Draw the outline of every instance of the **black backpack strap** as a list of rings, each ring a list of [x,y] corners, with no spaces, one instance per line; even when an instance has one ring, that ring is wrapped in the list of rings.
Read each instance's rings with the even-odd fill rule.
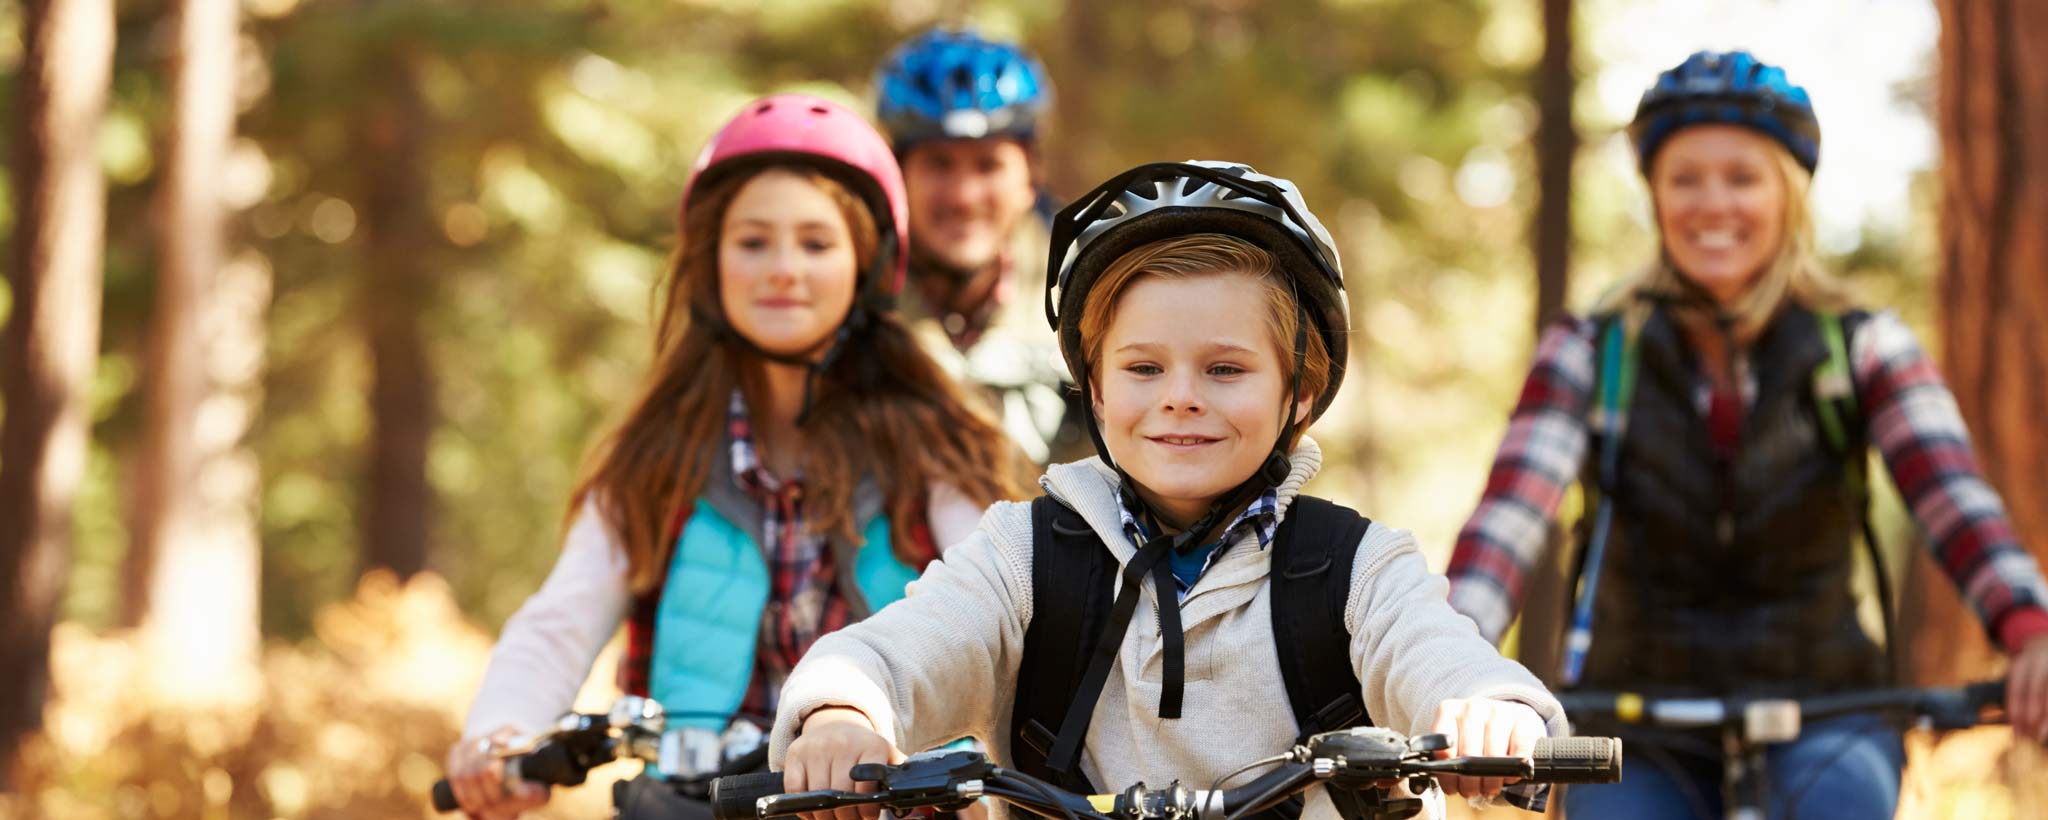
[[[1270,581],[1274,638],[1286,691],[1300,731],[1297,742],[1318,733],[1371,723],[1363,703],[1360,683],[1350,663],[1350,634],[1342,617],[1348,600],[1356,551],[1371,522],[1355,511],[1328,501],[1304,495],[1296,497],[1274,538]]]
[[[1095,792],[1078,770],[1068,773],[1055,772],[1046,761],[1085,671],[1091,642],[1084,637],[1098,634],[1110,609],[1112,580],[1118,568],[1114,557],[1079,514],[1049,496],[1042,495],[1032,502],[1033,555],[1032,564],[1033,617],[1026,633],[1013,707],[1010,756],[1015,769],[1081,794]]]

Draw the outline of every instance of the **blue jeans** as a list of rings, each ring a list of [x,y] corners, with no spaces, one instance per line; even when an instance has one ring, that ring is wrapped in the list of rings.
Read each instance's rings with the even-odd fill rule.
[[[1772,820],[1830,820],[1834,818],[1892,818],[1896,809],[1904,760],[1901,732],[1876,716],[1851,715],[1806,725],[1797,741],[1767,747],[1768,817]],[[1563,801],[1567,820],[1599,820],[1603,818],[1628,818],[1644,820],[1718,820],[1724,816],[1721,756],[1657,747],[1633,738],[1624,740],[1624,777],[1619,784],[1570,786]]]

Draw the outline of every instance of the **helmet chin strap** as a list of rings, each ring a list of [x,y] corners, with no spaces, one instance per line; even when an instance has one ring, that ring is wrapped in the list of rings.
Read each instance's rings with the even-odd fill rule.
[[[1735,346],[1735,329],[1739,318],[1732,313],[1712,294],[1675,267],[1670,266],[1680,287],[1679,293],[1651,292],[1643,295],[1651,302],[1676,311],[1693,311],[1711,323],[1732,351]]]
[[[890,309],[894,299],[886,293],[871,292],[873,285],[867,285],[857,294],[845,317],[835,331],[823,354],[813,359],[810,353],[784,354],[766,350],[738,331],[722,317],[693,304],[689,307],[693,320],[704,322],[711,327],[715,339],[723,343],[735,344],[752,355],[775,363],[806,368],[806,375],[800,407],[795,423],[800,427],[809,421],[815,384],[819,376],[841,357],[849,340],[855,333],[868,329],[878,313]],[[884,234],[871,270],[865,278],[865,282],[880,282],[879,277],[889,274],[887,261],[897,251],[893,235]]]
[[[869,312],[857,302],[850,309],[846,318],[835,331],[822,356],[814,358],[807,354],[788,354],[772,352],[763,348],[718,317],[693,307],[691,312],[695,318],[710,325],[715,338],[722,343],[734,344],[751,355],[775,363],[804,368],[806,374],[799,412],[795,424],[800,427],[808,421],[813,405],[812,401],[815,384],[820,374],[837,361],[854,333],[867,327],[870,322]]]

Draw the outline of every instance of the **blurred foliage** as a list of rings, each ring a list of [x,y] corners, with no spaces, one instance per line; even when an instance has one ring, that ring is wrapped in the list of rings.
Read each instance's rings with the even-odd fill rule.
[[[274,275],[264,405],[251,444],[260,459],[266,700],[240,715],[165,715],[103,681],[125,681],[135,656],[121,634],[93,635],[116,618],[127,538],[128,476],[143,429],[138,375],[153,296],[153,205],[170,97],[165,68],[172,31],[166,0],[119,0],[116,70],[101,151],[110,186],[102,356],[93,390],[93,447],[79,503],[73,575],[57,652],[57,706],[39,758],[34,816],[338,816],[414,814],[480,673],[487,637],[539,583],[556,556],[562,513],[585,445],[633,391],[649,347],[649,291],[673,242],[674,204],[701,143],[748,98],[801,89],[867,108],[871,70],[897,41],[937,21],[974,23],[993,35],[1021,38],[1045,57],[1059,93],[1043,157],[1054,194],[1073,195],[1126,166],[1159,159],[1229,158],[1296,180],[1338,238],[1353,296],[1353,366],[1342,396],[1316,433],[1330,457],[1318,490],[1416,532],[1438,565],[1479,492],[1531,350],[1534,278],[1527,234],[1535,201],[1531,77],[1543,41],[1534,0],[1133,0],[1121,3],[927,0],[529,0],[243,0],[239,141],[220,190],[235,209],[234,253],[257,255]],[[387,580],[357,582],[372,372],[362,327],[383,305],[364,274],[379,264],[364,239],[367,169],[401,160],[424,173],[431,299],[423,316],[438,413],[427,464],[437,503],[429,575],[401,594]],[[1654,254],[1644,194],[1619,123],[1601,120],[1588,83],[1580,94],[1571,305],[1581,307]],[[1916,216],[1907,235],[1873,234],[1834,264],[1874,298],[1929,328],[1936,180],[1916,184]],[[364,130],[401,86],[417,90],[423,155],[390,158],[363,150]],[[20,56],[18,2],[0,0],[0,101],[11,102]],[[0,197],[0,237],[13,228],[10,200]]]
[[[45,732],[27,744],[12,792],[0,793],[0,819],[64,820],[110,817],[133,818],[436,818],[426,800],[479,678],[492,639],[459,612],[445,582],[428,573],[401,586],[387,573],[367,574],[352,597],[327,605],[313,619],[313,639],[294,644],[273,640],[261,660],[265,688],[255,700],[200,710],[166,708],[156,697],[132,632],[97,633],[75,622],[60,625],[53,637],[52,698]],[[2012,735],[2001,726],[1940,737],[1911,732],[1900,818],[1995,820],[2014,816],[2010,789],[1997,779]],[[624,761],[596,769],[583,787],[556,790],[547,808],[527,815],[538,820],[608,817],[610,784],[637,771]],[[579,712],[602,712],[618,694],[607,673],[621,646],[614,640],[575,700]],[[1451,817],[1507,819],[1530,816],[1508,807],[1477,811],[1453,799]]]
[[[646,357],[650,288],[674,239],[674,203],[701,142],[746,99],[778,90],[810,90],[866,108],[870,72],[897,41],[941,19],[1024,40],[1048,59],[1060,107],[1041,156],[1055,194],[1072,195],[1130,164],[1175,158],[1232,158],[1297,181],[1340,242],[1354,296],[1354,370],[1318,435],[1331,455],[1319,490],[1416,531],[1439,563],[1476,497],[1530,352],[1534,285],[1528,238],[1534,200],[1532,71],[1543,47],[1537,3],[1526,0],[1147,0],[1091,2],[537,0],[512,8],[479,0],[243,0],[240,142],[222,182],[238,254],[258,254],[274,274],[264,405],[252,444],[262,463],[263,631],[290,642],[319,637],[314,613],[347,600],[356,580],[372,371],[361,326],[383,306],[364,275],[379,265],[364,237],[367,167],[410,160],[424,171],[432,282],[424,316],[437,416],[427,464],[436,499],[430,565],[447,578],[462,610],[493,630],[542,579],[554,558],[563,507],[586,443],[632,392]],[[127,475],[142,434],[137,375],[154,291],[154,197],[169,103],[170,3],[121,0],[113,98],[100,148],[110,185],[102,354],[91,399],[94,430],[66,616],[94,628],[115,618],[127,539]],[[1581,91],[1581,149],[1573,194],[1573,304],[1580,307],[1653,255],[1644,196],[1618,122],[1601,120],[1588,83]],[[1934,180],[1926,178],[1906,236],[1867,236],[1836,267],[1922,329],[1931,322]],[[424,142],[420,159],[371,155],[360,132],[403,86],[417,89]],[[18,3],[0,0],[0,98],[11,98],[20,54]],[[1581,29],[1611,0],[1582,0]],[[0,235],[13,225],[0,198]]]
[[[237,252],[258,254],[275,275],[264,407],[251,443],[262,462],[263,621],[267,635],[305,637],[318,606],[346,596],[358,567],[371,370],[362,327],[382,305],[363,274],[379,264],[363,236],[368,167],[405,161],[425,175],[420,212],[435,228],[421,253],[433,278],[423,318],[439,413],[427,460],[437,505],[429,564],[448,577],[464,610],[495,626],[532,590],[553,560],[565,501],[587,442],[632,391],[648,346],[649,290],[673,241],[674,202],[702,140],[749,97],[800,88],[865,107],[871,70],[894,43],[937,20],[974,23],[995,35],[1020,37],[1044,56],[1059,92],[1044,168],[1055,193],[1070,195],[1133,163],[1167,158],[1230,157],[1297,180],[1338,237],[1353,295],[1354,365],[1347,388],[1317,433],[1332,456],[1320,490],[1415,530],[1438,561],[1477,493],[1531,348],[1534,280],[1527,233],[1535,198],[1531,72],[1542,48],[1537,4],[1520,0],[1223,0],[1048,4],[1008,0],[975,4],[882,0],[747,3],[561,0],[504,6],[473,0],[244,0],[240,141],[220,187],[236,211]],[[171,21],[164,0],[123,0],[112,102],[101,147],[110,187],[103,355],[94,391],[95,438],[67,616],[91,626],[112,623],[127,540],[126,476],[142,433],[138,369],[154,287],[151,211],[169,99],[165,68]],[[1617,123],[1599,121],[1585,93],[1574,195],[1573,305],[1582,306],[1653,254],[1642,190]],[[1932,219],[1915,219],[1913,236],[1868,236],[1839,266],[1918,325],[1928,322]],[[374,156],[361,133],[399,86],[417,90],[423,140],[419,158]],[[0,34],[19,28],[15,3],[0,0]],[[15,72],[19,43],[0,46],[0,71]],[[1933,212],[1932,178],[1922,188],[1921,214]]]
[[[53,637],[52,696],[45,732],[28,744],[15,790],[0,796],[0,818],[293,818],[434,817],[426,800],[478,681],[492,639],[463,618],[443,581],[424,573],[402,587],[387,573],[372,573],[345,599],[319,610],[310,642],[271,644],[261,660],[265,689],[254,701],[200,709],[171,708],[159,702],[132,632],[98,634],[76,623],[61,624]],[[560,793],[540,818],[596,817],[606,813],[609,781],[630,774],[631,766],[617,764],[594,772],[590,786]],[[602,711],[617,694],[606,682],[594,680],[577,698],[578,709]]]

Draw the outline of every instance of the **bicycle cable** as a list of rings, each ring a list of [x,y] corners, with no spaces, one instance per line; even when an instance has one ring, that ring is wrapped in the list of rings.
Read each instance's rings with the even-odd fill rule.
[[[1228,780],[1257,767],[1289,762],[1295,758],[1297,752],[1304,751],[1298,748],[1286,752],[1252,762],[1217,778],[1211,785],[1208,791],[1212,793],[1219,791]]]
[[[1055,791],[1051,786],[1028,774],[1018,771],[997,767],[991,772],[993,777],[1022,784],[1036,792],[1046,800],[1048,806],[1059,809],[1064,814],[1064,820],[1079,820],[1073,809],[1057,797]]]

